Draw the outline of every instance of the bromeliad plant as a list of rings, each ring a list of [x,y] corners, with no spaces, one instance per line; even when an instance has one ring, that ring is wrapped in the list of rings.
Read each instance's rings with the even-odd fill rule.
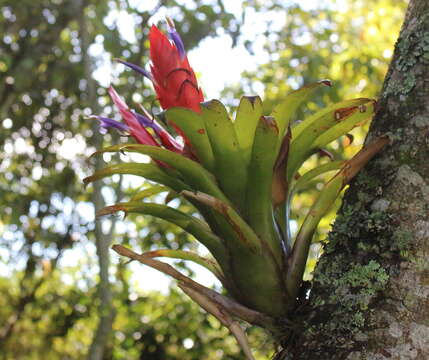
[[[213,257],[207,259],[189,251],[162,249],[140,255],[119,245],[113,247],[117,252],[173,276],[189,296],[231,329],[249,358],[252,358],[243,333],[237,322],[237,318],[272,330],[275,318],[287,317],[296,306],[312,238],[320,220],[326,213],[347,183],[387,141],[383,138],[364,148],[348,161],[332,161],[301,174],[300,169],[305,161],[328,144],[369,120],[373,116],[375,101],[364,98],[346,100],[319,110],[298,124],[291,123],[296,109],[306,101],[314,90],[330,85],[330,81],[321,81],[307,85],[287,95],[274,109],[271,114],[264,114],[262,100],[257,96],[243,96],[232,120],[224,105],[218,100],[204,101],[203,94],[185,53],[183,44],[172,22],[168,21],[168,37],[153,25],[149,34],[151,64],[150,71],[121,60],[117,60],[141,74],[152,82],[163,111],[155,119],[143,109],[139,112],[130,109],[111,86],[109,92],[125,123],[98,116],[103,128],[114,128],[133,137],[137,143],[111,146],[96,152],[132,152],[148,155],[153,161],[149,163],[120,163],[102,169],[83,181],[87,183],[115,174],[131,174],[140,176],[159,184],[154,190],[137,193],[131,200],[101,209],[98,214],[105,215],[121,211],[155,216],[177,225],[193,236],[208,249]],[[332,170],[338,170],[335,176],[324,185],[297,234],[293,237],[289,228],[291,200],[296,192],[302,189],[318,176]],[[193,261],[209,269],[221,282],[229,295],[223,296],[189,279],[170,266],[155,259],[157,257],[167,257]],[[166,205],[144,201],[147,196],[165,190],[179,194],[193,205],[205,221]],[[161,123],[165,121],[175,131],[171,135]]]

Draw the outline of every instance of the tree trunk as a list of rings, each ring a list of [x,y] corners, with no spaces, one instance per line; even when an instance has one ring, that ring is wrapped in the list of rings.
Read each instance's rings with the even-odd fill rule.
[[[343,204],[315,273],[310,298],[301,308],[293,323],[285,327],[284,349],[279,358],[294,359],[429,359],[429,112],[429,2],[425,0],[411,0],[379,101],[378,108],[368,136],[367,142],[379,135],[388,134],[392,141],[356,178],[346,193]]]
[[[100,360],[104,357],[108,343],[109,337],[111,335],[113,322],[116,314],[113,304],[113,297],[109,278],[110,256],[109,252],[115,225],[115,221],[112,221],[109,233],[104,233],[101,222],[96,220],[94,230],[96,251],[98,259],[99,269],[98,296],[98,313],[99,321],[87,354],[87,360]],[[92,60],[89,54],[89,47],[90,43],[88,25],[85,10],[86,2],[81,0],[81,14],[79,23],[80,37],[83,57],[85,78],[87,82],[87,103],[91,106],[94,113],[98,113],[100,109],[98,105],[96,89],[98,85],[92,76]],[[95,182],[92,197],[94,205],[94,209],[102,209],[105,205],[102,192],[103,184],[100,182]],[[93,138],[93,142],[96,148],[101,148],[103,139],[98,130],[98,125],[95,121],[92,129],[94,134]],[[99,158],[95,160],[94,167],[96,171],[103,167],[103,160]]]

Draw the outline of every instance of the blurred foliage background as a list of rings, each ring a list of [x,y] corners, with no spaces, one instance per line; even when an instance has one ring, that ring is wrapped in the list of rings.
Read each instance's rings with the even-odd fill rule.
[[[148,186],[133,177],[115,177],[85,190],[81,180],[101,164],[87,162],[86,157],[98,147],[126,140],[110,134],[100,137],[96,123],[87,117],[93,113],[114,114],[106,92],[106,84],[112,79],[119,91],[130,103],[139,102],[149,108],[156,107],[151,86],[135,74],[112,62],[116,56],[138,64],[146,64],[148,60],[148,24],[167,14],[174,18],[192,59],[204,59],[192,64],[201,77],[204,87],[205,58],[220,61],[230,54],[209,45],[221,42],[245,55],[225,60],[240,64],[252,61],[256,66],[241,68],[240,75],[229,78],[225,68],[205,69],[220,78],[225,71],[225,89],[206,93],[206,97],[219,97],[233,108],[241,94],[258,94],[264,97],[267,111],[285,94],[305,83],[326,78],[333,80],[334,87],[319,92],[298,114],[297,120],[326,104],[350,97],[376,97],[381,87],[405,11],[406,0],[327,0],[318,2],[277,0],[266,1],[236,0],[233,5],[221,0],[155,0],[151,1],[113,0],[26,0],[14,1],[0,0],[0,256],[0,359],[241,359],[233,340],[214,318],[208,316],[173,286],[157,284],[166,280],[153,272],[134,264],[126,265],[107,250],[112,241],[129,245],[138,250],[157,248],[196,248],[193,240],[171,225],[146,217],[126,219],[109,218],[94,222],[94,206],[126,198],[135,191],[135,186]],[[253,347],[259,349],[257,356],[263,360],[269,355],[269,339],[257,329],[249,329]],[[356,133],[354,144],[345,148],[345,141],[332,144],[329,150],[337,159],[355,152],[363,141],[362,133]],[[308,193],[298,195],[294,203],[297,222],[321,184],[315,183]],[[179,262],[182,270],[216,287],[220,286],[198,269]],[[322,241],[334,216],[334,212],[323,223],[315,241]],[[309,164],[326,160],[315,156]],[[316,260],[316,255],[309,263],[311,269]],[[315,243],[313,255],[321,248]]]

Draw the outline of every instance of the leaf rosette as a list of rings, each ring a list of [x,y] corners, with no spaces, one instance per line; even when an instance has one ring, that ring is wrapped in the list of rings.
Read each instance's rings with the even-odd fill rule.
[[[152,159],[151,163],[124,163],[112,165],[98,171],[83,181],[87,183],[115,174],[129,174],[140,176],[157,184],[152,192],[145,190],[135,195],[130,201],[109,206],[98,211],[99,216],[121,211],[154,216],[179,226],[207,248],[212,256],[206,257],[187,251],[161,249],[138,255],[116,244],[115,250],[174,277],[184,291],[231,330],[244,350],[246,346],[233,318],[239,318],[271,329],[274,318],[287,316],[296,307],[311,243],[319,222],[351,179],[387,142],[387,138],[380,138],[365,147],[349,160],[333,159],[301,174],[302,165],[313,155],[321,151],[329,144],[370,120],[374,114],[375,100],[360,98],[342,101],[320,110],[298,123],[293,122],[296,110],[305,105],[314,91],[331,86],[330,81],[324,80],[309,84],[285,96],[270,114],[264,114],[262,100],[257,96],[246,96],[241,99],[234,120],[224,105],[218,100],[204,101],[203,94],[187,58],[182,41],[170,19],[168,32],[170,39],[153,25],[149,33],[151,62],[150,71],[124,61],[118,60],[152,81],[163,111],[153,118],[144,108],[140,113],[130,109],[111,86],[109,92],[125,123],[99,116],[102,127],[129,133],[137,143],[111,146],[96,152],[134,152],[146,155]],[[161,257],[175,258],[194,262],[203,266],[219,278],[228,293],[228,297],[217,295],[200,285],[154,260]],[[308,187],[314,179],[329,171],[336,171],[335,175],[323,185],[295,237],[291,235],[291,205],[294,194]],[[169,191],[191,203],[201,218],[168,206],[145,201],[149,195],[164,191]],[[161,124],[164,120],[174,132],[170,132]],[[221,316],[215,308],[224,311]]]

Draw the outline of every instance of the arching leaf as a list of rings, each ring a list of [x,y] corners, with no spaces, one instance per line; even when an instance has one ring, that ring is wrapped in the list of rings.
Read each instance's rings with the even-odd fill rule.
[[[212,196],[201,192],[183,191],[182,194],[188,198],[194,199],[210,207],[223,216],[231,226],[237,237],[242,243],[247,248],[257,252],[261,251],[261,244],[260,240],[253,230],[240,216],[231,206]]]
[[[160,185],[153,185],[149,187],[138,192],[134,195],[131,197],[130,201],[133,202],[139,201],[151,196],[159,194],[163,192],[167,192],[170,191],[167,187]]]
[[[321,80],[321,81],[309,84],[304,86],[297,90],[290,93],[284,98],[282,102],[275,107],[271,114],[276,120],[279,131],[279,136],[281,140],[285,134],[286,130],[290,123],[296,111],[301,104],[306,101],[313,91],[318,88],[324,86],[331,86],[330,80]]]
[[[97,216],[102,216],[122,211],[126,213],[137,213],[151,215],[163,219],[180,227],[192,235],[205,246],[206,246],[216,259],[221,263],[226,261],[226,252],[221,240],[214,234],[211,231],[207,224],[200,220],[192,216],[172,208],[165,205],[151,203],[133,202],[125,202],[106,207],[97,212]]]
[[[322,140],[334,139],[347,133],[350,129],[351,124],[357,124],[371,117],[372,116],[373,100],[361,98],[363,99],[356,99],[335,104],[315,114],[293,129],[292,130],[292,138],[290,150],[290,154],[287,169],[287,178],[289,183],[295,173],[306,159],[322,146],[327,144],[318,141],[319,136],[322,136]],[[338,127],[333,131],[329,133],[328,137],[324,136],[325,132],[343,122],[347,122],[347,125]]]
[[[344,160],[339,160],[337,161],[332,161],[319,166],[307,172],[300,177],[295,183],[293,187],[290,192],[292,194],[297,192],[301,190],[307,186],[307,184],[317,177],[327,172],[340,169],[344,165],[346,161]]]
[[[153,258],[160,257],[164,257],[183,260],[187,261],[191,261],[199,265],[204,267],[216,276],[221,282],[225,281],[223,273],[216,261],[207,257],[203,257],[194,252],[182,250],[162,249],[157,249],[159,250],[149,251],[144,253],[141,255]]]
[[[125,145],[116,145],[108,147],[96,152],[92,156],[100,153],[109,152],[134,152],[144,154],[149,156],[156,160],[162,161],[177,170],[182,176],[184,182],[194,190],[202,191],[221,199],[226,202],[230,203],[217,185],[215,180],[211,173],[210,173],[199,164],[196,162],[179,154],[173,152],[159,147],[136,144],[129,144]]]
[[[184,189],[190,189],[187,185],[179,179],[168,175],[157,165],[149,163],[120,163],[122,164],[117,164],[106,167],[97,171],[92,175],[83,179],[84,184],[86,185],[94,181],[116,174],[127,174],[139,176],[166,186],[176,191],[180,191]]]

